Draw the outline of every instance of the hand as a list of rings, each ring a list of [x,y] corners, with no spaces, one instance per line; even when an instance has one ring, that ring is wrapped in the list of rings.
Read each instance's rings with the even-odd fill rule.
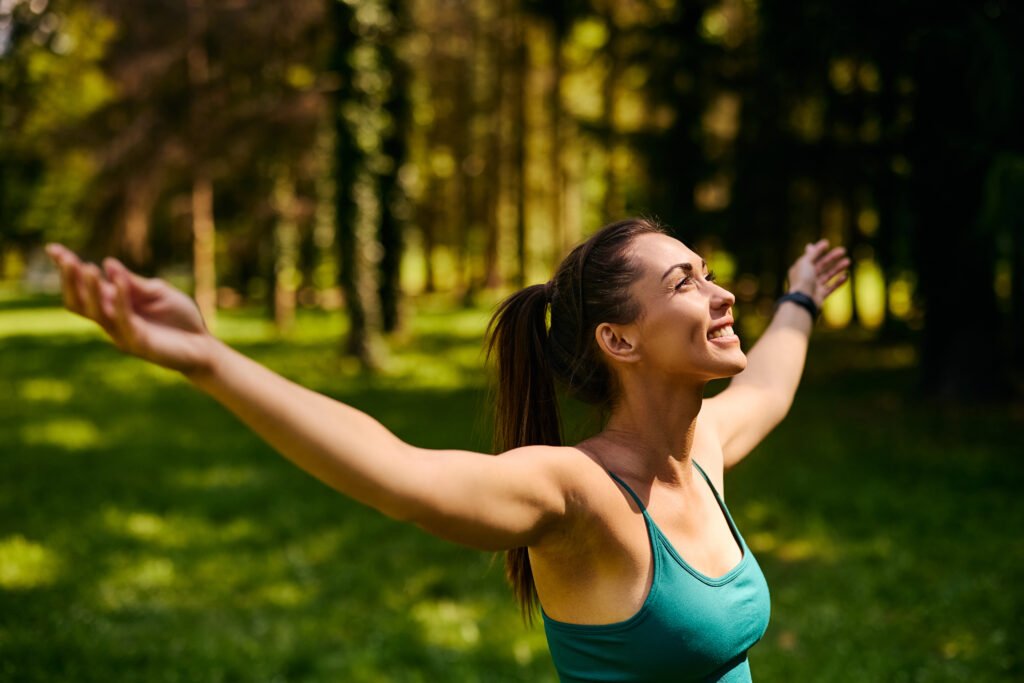
[[[845,247],[838,246],[825,253],[830,241],[823,239],[807,245],[804,253],[788,270],[789,292],[799,291],[809,295],[820,309],[825,299],[848,279],[849,273],[847,269],[851,261],[846,255]],[[839,277],[834,282],[830,282],[838,273]]]
[[[215,340],[207,328],[193,299],[161,279],[142,277],[132,272],[116,259],[107,257],[103,262],[106,278],[95,263],[83,263],[73,252],[58,244],[48,244],[45,250],[60,268],[64,306],[73,312],[94,321],[101,326],[119,350],[170,369],[189,374],[208,368]]]

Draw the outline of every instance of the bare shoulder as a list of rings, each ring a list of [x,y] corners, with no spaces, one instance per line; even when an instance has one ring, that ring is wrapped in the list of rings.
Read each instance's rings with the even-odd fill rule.
[[[621,502],[621,492],[601,464],[584,449],[576,446],[537,446],[521,447],[501,453],[499,457],[522,462],[528,466],[540,482],[558,487],[566,505],[565,524],[570,528],[582,520],[592,520],[610,510],[616,510]]]
[[[549,481],[554,481],[562,485],[567,493],[579,497],[586,488],[585,483],[596,472],[600,472],[601,468],[595,461],[578,448],[566,446],[531,445],[516,448],[500,453],[496,456],[510,465],[518,465],[528,468]]]

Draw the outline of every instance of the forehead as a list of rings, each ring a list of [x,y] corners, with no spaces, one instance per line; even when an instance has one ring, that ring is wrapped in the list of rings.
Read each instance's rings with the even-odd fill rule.
[[[690,249],[679,240],[668,235],[656,233],[649,233],[638,236],[633,242],[633,257],[642,267],[645,273],[645,279],[648,277],[660,280],[667,269],[677,264],[688,263],[692,265],[694,272],[702,272],[703,266],[701,256]]]

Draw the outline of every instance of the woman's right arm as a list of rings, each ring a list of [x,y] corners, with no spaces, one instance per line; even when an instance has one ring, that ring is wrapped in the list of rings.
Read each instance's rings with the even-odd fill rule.
[[[301,468],[342,493],[399,520],[412,522],[434,535],[475,548],[497,550],[532,545],[566,516],[569,503],[571,450],[542,446],[525,447],[496,456],[465,451],[422,449],[405,443],[372,417],[348,405],[298,385],[216,340],[212,346],[210,361],[200,370],[185,374],[195,386],[225,406],[272,447]]]
[[[120,350],[171,369],[178,370],[196,386],[226,407],[278,452],[331,487],[394,518],[409,521],[442,538],[480,549],[497,550],[532,545],[568,517],[573,494],[573,463],[584,456],[574,449],[539,446],[523,447],[495,457],[466,451],[421,449],[405,443],[370,416],[350,406],[300,386],[239,353],[209,333],[192,299],[162,280],[142,278],[111,258],[104,262],[110,280],[104,279],[95,264],[83,264],[73,253],[55,244],[47,249],[61,270],[65,306],[100,325]]]

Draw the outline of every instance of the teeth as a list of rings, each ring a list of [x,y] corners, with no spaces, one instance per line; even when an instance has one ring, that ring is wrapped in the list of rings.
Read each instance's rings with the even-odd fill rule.
[[[719,337],[726,336],[734,334],[732,326],[731,325],[723,328],[720,328],[708,335],[708,338],[711,339]]]

